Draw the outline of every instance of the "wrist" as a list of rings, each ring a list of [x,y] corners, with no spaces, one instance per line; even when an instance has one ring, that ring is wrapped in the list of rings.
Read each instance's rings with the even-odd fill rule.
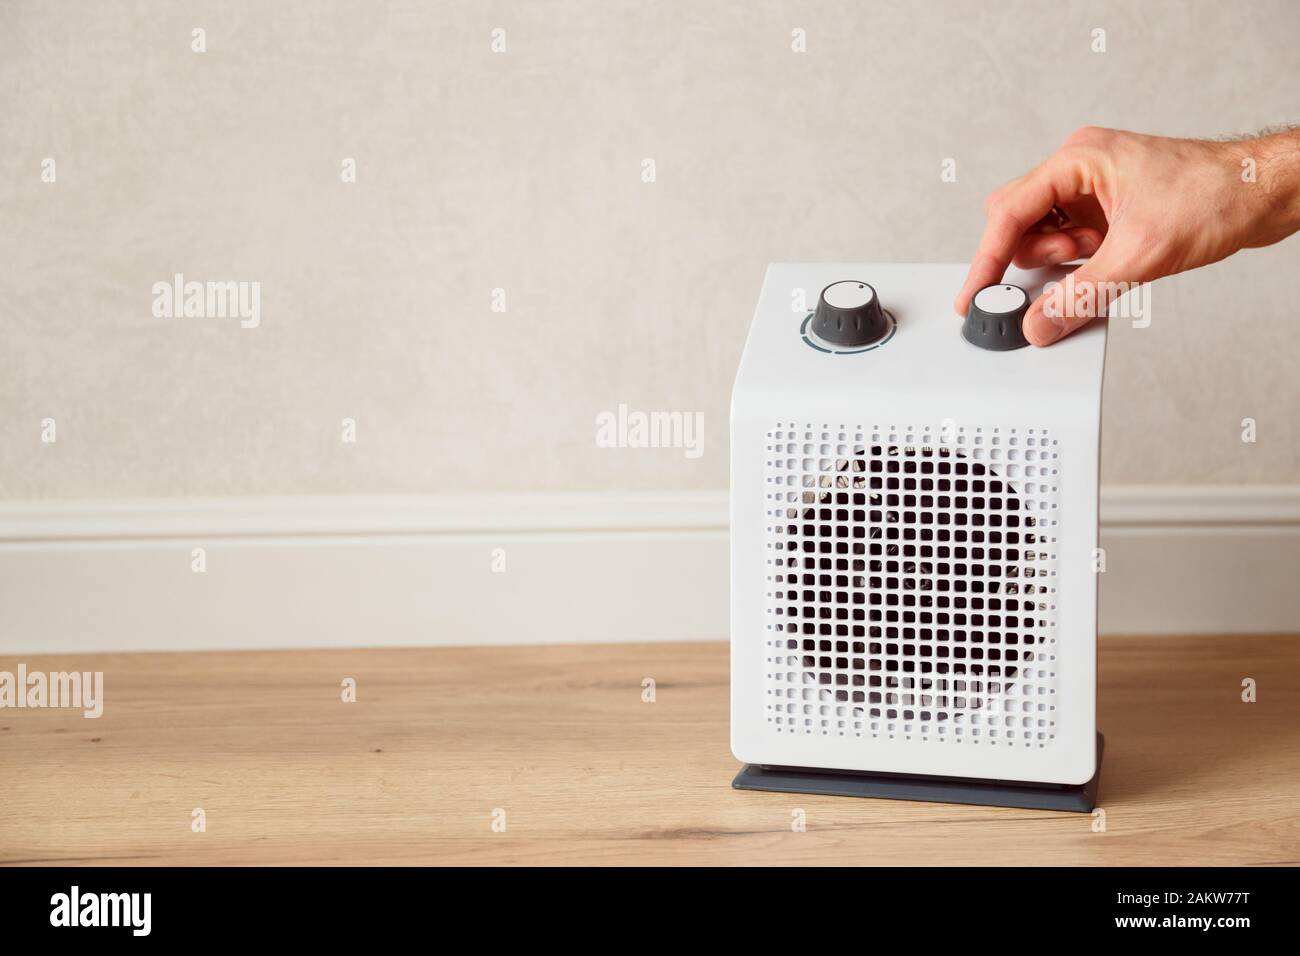
[[[1279,241],[1300,229],[1300,129],[1293,129],[1267,135],[1237,144],[1244,148],[1246,157],[1243,161],[1243,180],[1250,166],[1245,163],[1247,159],[1251,161],[1255,178],[1252,184],[1257,190],[1256,201],[1260,246]]]

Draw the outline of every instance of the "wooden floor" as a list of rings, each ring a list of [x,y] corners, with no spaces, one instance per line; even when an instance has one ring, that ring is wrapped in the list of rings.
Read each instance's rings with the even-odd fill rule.
[[[1300,638],[1274,637],[1107,638],[1101,651],[1100,724],[1108,739],[1100,791],[1106,832],[1094,832],[1091,815],[732,791],[729,784],[738,767],[728,748],[728,652],[722,643],[262,653],[202,653],[23,658],[28,670],[103,670],[105,713],[96,721],[67,710],[0,710],[0,863],[244,864],[1295,864],[1300,862]],[[1258,703],[1241,702],[1242,679],[1257,681]],[[341,702],[341,682],[357,681],[357,703]],[[642,703],[644,678],[656,681],[656,702]],[[206,832],[192,832],[194,809],[205,811]],[[806,813],[806,832],[791,831],[796,808]],[[496,810],[504,811],[505,832],[492,829]],[[18,659],[0,658],[0,670],[16,671]]]

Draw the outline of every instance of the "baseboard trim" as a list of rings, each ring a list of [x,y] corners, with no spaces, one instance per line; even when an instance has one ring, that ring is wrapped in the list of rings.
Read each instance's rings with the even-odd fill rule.
[[[727,633],[727,497],[725,492],[564,493],[420,497],[316,497],[70,501],[7,501],[0,504],[0,653],[189,649],[723,639]],[[1102,633],[1292,632],[1300,629],[1300,592],[1293,579],[1300,562],[1300,485],[1194,487],[1120,486],[1103,488],[1100,517],[1108,567],[1100,582]],[[204,548],[205,572],[193,572],[193,548]]]
[[[1283,528],[1300,526],[1300,485],[1150,486],[1104,486],[1099,499],[1102,530],[1126,527],[1240,527]]]
[[[423,496],[326,496],[87,500],[0,502],[0,543],[209,537],[252,538],[529,533],[616,533],[631,531],[727,530],[727,492],[676,492],[561,492]]]

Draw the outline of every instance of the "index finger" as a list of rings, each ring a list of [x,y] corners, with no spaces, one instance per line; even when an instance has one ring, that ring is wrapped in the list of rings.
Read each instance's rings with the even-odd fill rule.
[[[1013,181],[990,195],[986,204],[987,224],[980,243],[954,305],[957,314],[965,314],[975,293],[981,288],[1001,281],[1014,256],[1021,239],[1055,205],[1074,201],[1084,193],[1080,164],[1075,156],[1061,150],[1020,179]]]

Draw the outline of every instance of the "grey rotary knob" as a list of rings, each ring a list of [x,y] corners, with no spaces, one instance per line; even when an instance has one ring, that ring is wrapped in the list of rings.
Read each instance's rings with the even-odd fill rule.
[[[1022,322],[1030,303],[1029,295],[1020,287],[1000,282],[980,289],[973,298],[961,330],[967,341],[981,348],[998,351],[1019,349],[1029,344],[1023,333]]]
[[[888,331],[888,323],[874,288],[867,283],[854,280],[846,280],[830,284],[821,292],[812,323],[812,331],[817,338],[837,346],[846,347],[864,346],[883,338]]]

